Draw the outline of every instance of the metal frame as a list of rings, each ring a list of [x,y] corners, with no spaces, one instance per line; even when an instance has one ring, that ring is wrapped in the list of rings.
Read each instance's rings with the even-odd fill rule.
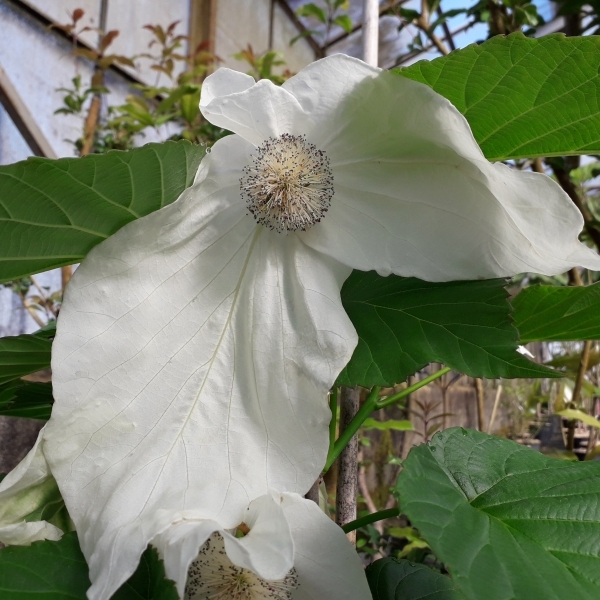
[[[58,158],[48,141],[37,124],[33,116],[23,101],[4,70],[0,67],[0,102],[3,106],[9,115],[34,155],[49,158]]]
[[[20,11],[25,14],[43,28],[47,29],[49,33],[67,41],[78,48],[91,49],[95,49],[93,46],[79,39],[74,42],[73,38],[61,29],[57,28],[56,23],[30,5],[26,0],[1,0],[5,5],[14,7],[14,10]],[[108,69],[132,83],[142,83],[139,79],[123,68],[118,65],[113,65]]]
[[[307,33],[308,29],[304,25],[294,11],[285,0],[275,0],[275,1],[294,25],[300,34],[303,34],[304,38],[309,44],[315,53],[316,57],[320,58],[324,56],[325,48],[321,47],[311,35]]]

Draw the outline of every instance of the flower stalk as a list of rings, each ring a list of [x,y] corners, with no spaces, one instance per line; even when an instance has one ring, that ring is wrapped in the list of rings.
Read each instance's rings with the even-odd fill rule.
[[[396,517],[400,515],[400,508],[392,508],[383,510],[367,515],[348,523],[342,527],[343,531],[347,534],[360,528],[361,527],[380,521],[390,518]]]
[[[448,366],[439,370],[427,377],[397,393],[382,399],[379,398],[380,386],[373,387],[367,399],[348,426],[343,430],[335,443],[330,446],[329,455],[324,469],[325,473],[332,465],[345,447],[372,412],[391,405],[446,374],[451,370]]]

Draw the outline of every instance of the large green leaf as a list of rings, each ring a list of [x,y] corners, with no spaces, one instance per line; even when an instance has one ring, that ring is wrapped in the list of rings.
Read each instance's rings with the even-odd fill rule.
[[[25,375],[48,368],[50,364],[52,339],[55,333],[54,323],[32,335],[0,337],[0,385],[19,378]]]
[[[532,286],[524,289],[512,300],[515,323],[523,343],[534,341],[562,341],[595,340],[600,339],[600,283],[585,287]]]
[[[12,600],[32,600],[38,597],[47,600],[86,600],[86,592],[90,585],[87,565],[79,546],[76,534],[67,534],[58,542],[42,541],[25,547],[10,546],[0,550],[0,597]]]
[[[460,597],[454,589],[452,581],[447,577],[436,572],[424,565],[388,557],[376,561],[366,568],[367,579],[374,600],[458,600]]]
[[[359,342],[350,362],[337,379],[340,385],[392,385],[405,379],[431,362],[439,362],[468,375],[479,377],[546,377],[554,375],[551,370],[531,362],[518,353],[518,332],[511,323],[510,308],[503,280],[467,281],[440,283],[428,283],[414,278],[382,277],[373,272],[354,271],[345,283],[342,290],[343,304],[359,335]]]
[[[86,600],[86,592],[90,585],[87,565],[79,546],[76,533],[68,533],[58,542],[40,541],[26,547],[11,546],[0,550],[0,597],[12,600],[32,600],[36,598],[47,600]],[[164,578],[164,565],[155,550],[150,548],[142,556],[139,567],[135,573],[113,596],[113,600],[179,600],[173,582]]]
[[[185,141],[151,144],[129,151],[112,151],[105,154],[55,160],[32,158],[9,166],[0,166],[0,283],[53,268],[78,262],[97,244],[111,235],[128,222],[154,211],[174,201],[192,182],[205,149]]]
[[[480,146],[489,160],[575,154],[591,154],[600,152],[600,41],[598,36],[572,37],[557,34],[534,39],[517,33],[506,37],[499,36],[479,45],[472,45],[430,62],[422,61],[398,71],[404,76],[426,84],[450,100],[467,119]]]
[[[16,380],[0,385],[0,415],[46,420],[50,418],[53,402],[52,387],[52,383],[37,383],[20,380]]]
[[[435,435],[430,444],[414,448],[405,462],[396,486],[401,508],[451,573],[455,584],[467,598],[474,600],[542,599],[547,600],[597,600],[600,596],[600,463],[592,461],[583,463],[553,459],[513,442],[474,431],[454,428]]]

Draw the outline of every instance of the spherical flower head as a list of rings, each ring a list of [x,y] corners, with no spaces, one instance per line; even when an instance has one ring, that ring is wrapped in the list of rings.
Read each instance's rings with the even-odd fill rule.
[[[200,550],[198,557],[193,562],[189,569],[185,595],[185,600],[292,600],[292,591],[298,587],[298,576],[296,571],[293,567],[282,579],[267,581],[249,569],[244,569],[233,564],[227,555],[222,536],[218,533],[214,533]]]
[[[251,164],[244,167],[241,182],[242,196],[247,203],[248,209],[258,223],[279,233],[287,232],[306,231],[321,220],[329,208],[334,191],[333,178],[328,159],[324,152],[308,142],[304,136],[295,136],[285,133],[276,138],[269,138],[258,148]]]

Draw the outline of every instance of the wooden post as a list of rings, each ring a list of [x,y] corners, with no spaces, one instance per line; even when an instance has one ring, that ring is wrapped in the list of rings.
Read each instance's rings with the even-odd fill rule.
[[[215,49],[217,0],[190,0],[189,21],[189,34],[188,52],[193,53],[201,43],[206,42],[208,46],[208,51],[214,53]]]

